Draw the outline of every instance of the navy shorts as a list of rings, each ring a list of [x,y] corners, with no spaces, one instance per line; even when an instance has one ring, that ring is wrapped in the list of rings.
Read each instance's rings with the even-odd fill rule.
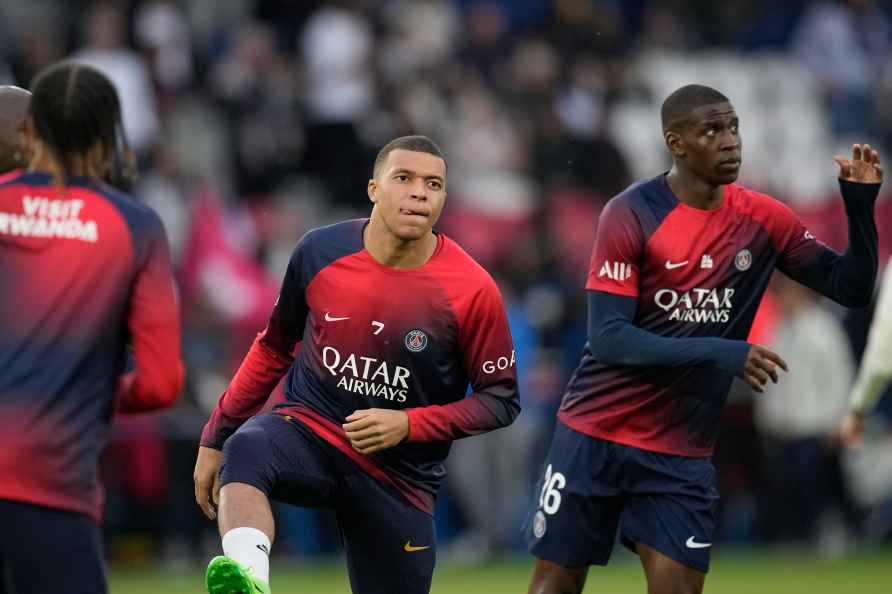
[[[543,477],[538,483],[535,502],[524,527],[530,552],[536,557],[570,568],[607,564],[618,533],[623,544],[635,552],[635,543],[647,544],[673,560],[704,573],[708,571],[718,495],[713,485],[715,470],[709,458],[693,458],[652,452],[591,437],[577,432],[558,422],[545,465]]]
[[[236,482],[252,485],[274,500],[303,507],[326,508],[335,510],[345,547],[352,590],[355,594],[428,594],[436,558],[436,547],[433,517],[409,503],[403,495],[369,475],[347,456],[319,437],[298,419],[277,413],[268,413],[250,418],[224,445],[224,460],[221,472],[221,485]]]
[[[16,501],[0,500],[0,594],[105,594],[107,590],[105,567],[100,528],[95,521],[83,514],[59,510]]]

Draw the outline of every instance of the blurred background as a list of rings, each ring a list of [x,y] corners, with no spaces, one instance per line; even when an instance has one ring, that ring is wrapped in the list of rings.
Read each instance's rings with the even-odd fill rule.
[[[194,504],[191,476],[200,429],[256,333],[264,327],[291,251],[302,234],[313,227],[370,212],[365,186],[378,148],[396,136],[423,132],[440,144],[449,159],[448,205],[438,228],[458,241],[494,275],[503,291],[515,340],[524,412],[510,429],[455,444],[437,513],[441,563],[456,565],[514,558],[525,568],[520,525],[548,445],[559,400],[585,341],[584,283],[599,214],[606,201],[636,178],[655,176],[670,165],[660,132],[659,104],[675,88],[693,81],[714,86],[730,97],[740,116],[745,158],[740,181],[791,204],[819,239],[843,249],[848,236],[832,158],[856,141],[878,145],[887,162],[892,158],[892,3],[856,0],[822,2],[751,0],[344,0],[141,0],[109,2],[2,0],[0,4],[0,81],[27,87],[34,73],[55,60],[73,56],[106,72],[119,89],[127,135],[140,160],[140,177],[134,194],[160,212],[171,241],[182,295],[188,386],[177,409],[159,415],[117,419],[103,465],[107,492],[106,537],[112,567],[194,570],[219,550],[219,537]],[[779,277],[764,302],[752,339],[776,348],[794,370],[763,396],[755,397],[743,383],[732,390],[715,459],[722,498],[717,551],[792,547],[810,559],[836,558],[871,549],[892,560],[892,398],[887,396],[869,420],[867,441],[859,452],[842,451],[835,433],[866,338],[872,308],[848,312]],[[340,554],[338,532],[329,514],[281,507],[274,562],[307,562]],[[876,207],[883,265],[892,253],[892,200],[888,182]]]

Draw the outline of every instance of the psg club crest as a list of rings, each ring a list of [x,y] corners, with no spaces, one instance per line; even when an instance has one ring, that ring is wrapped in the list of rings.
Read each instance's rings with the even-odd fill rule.
[[[542,510],[538,510],[534,516],[533,521],[533,533],[536,538],[542,538],[546,531],[547,527],[547,523],[546,518]]]
[[[405,339],[405,345],[408,350],[414,352],[419,352],[425,349],[428,343],[428,336],[421,330],[415,329],[407,332]]]
[[[738,270],[742,271],[746,271],[751,267],[752,263],[752,256],[751,252],[747,249],[741,249],[737,254],[735,258],[735,265]]]

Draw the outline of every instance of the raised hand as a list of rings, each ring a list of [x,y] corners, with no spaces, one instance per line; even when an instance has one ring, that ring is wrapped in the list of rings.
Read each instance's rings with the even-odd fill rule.
[[[741,376],[756,392],[763,393],[765,384],[771,379],[774,383],[778,383],[778,378],[777,367],[788,372],[788,366],[782,358],[762,345],[753,344],[748,353],[745,366]]]
[[[840,166],[839,178],[851,182],[869,184],[877,184],[883,182],[883,173],[878,152],[867,144],[863,145],[855,144],[852,149],[852,159],[850,160],[841,155],[834,156],[834,160]]]

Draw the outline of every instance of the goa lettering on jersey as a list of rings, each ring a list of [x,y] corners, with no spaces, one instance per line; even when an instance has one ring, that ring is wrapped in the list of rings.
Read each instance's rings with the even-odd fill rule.
[[[734,184],[725,186],[722,204],[714,210],[700,210],[683,204],[673,195],[663,175],[635,184],[609,202],[602,213],[586,288],[638,299],[634,325],[656,335],[668,337],[720,337],[745,341],[757,308],[775,266],[794,276],[809,268],[827,248],[817,242],[786,206],[767,196]],[[653,451],[690,456],[705,456],[711,454],[721,410],[732,379],[728,373],[705,365],[692,369],[623,366],[598,362],[586,346],[582,360],[569,382],[558,418],[573,429],[597,437]]]
[[[515,366],[516,360],[515,350],[511,350],[510,356],[501,356],[494,360],[488,360],[484,362],[482,368],[484,373],[491,374],[511,368]]]
[[[438,233],[438,246],[429,261],[419,268],[397,269],[382,266],[363,248],[362,235],[366,220],[354,220],[312,231],[301,240],[293,255],[267,329],[259,336],[204,430],[202,444],[216,448],[259,407],[287,368],[284,411],[297,418],[349,456],[360,456],[364,465],[372,463],[417,507],[431,512],[435,492],[444,474],[443,463],[451,440],[487,431],[509,424],[519,412],[513,348],[502,299],[492,278],[450,239]],[[375,407],[405,409],[409,417],[409,436],[403,444],[367,457],[353,451],[340,426],[353,411]],[[300,341],[298,357],[291,355]],[[469,383],[473,392],[466,397]]]

